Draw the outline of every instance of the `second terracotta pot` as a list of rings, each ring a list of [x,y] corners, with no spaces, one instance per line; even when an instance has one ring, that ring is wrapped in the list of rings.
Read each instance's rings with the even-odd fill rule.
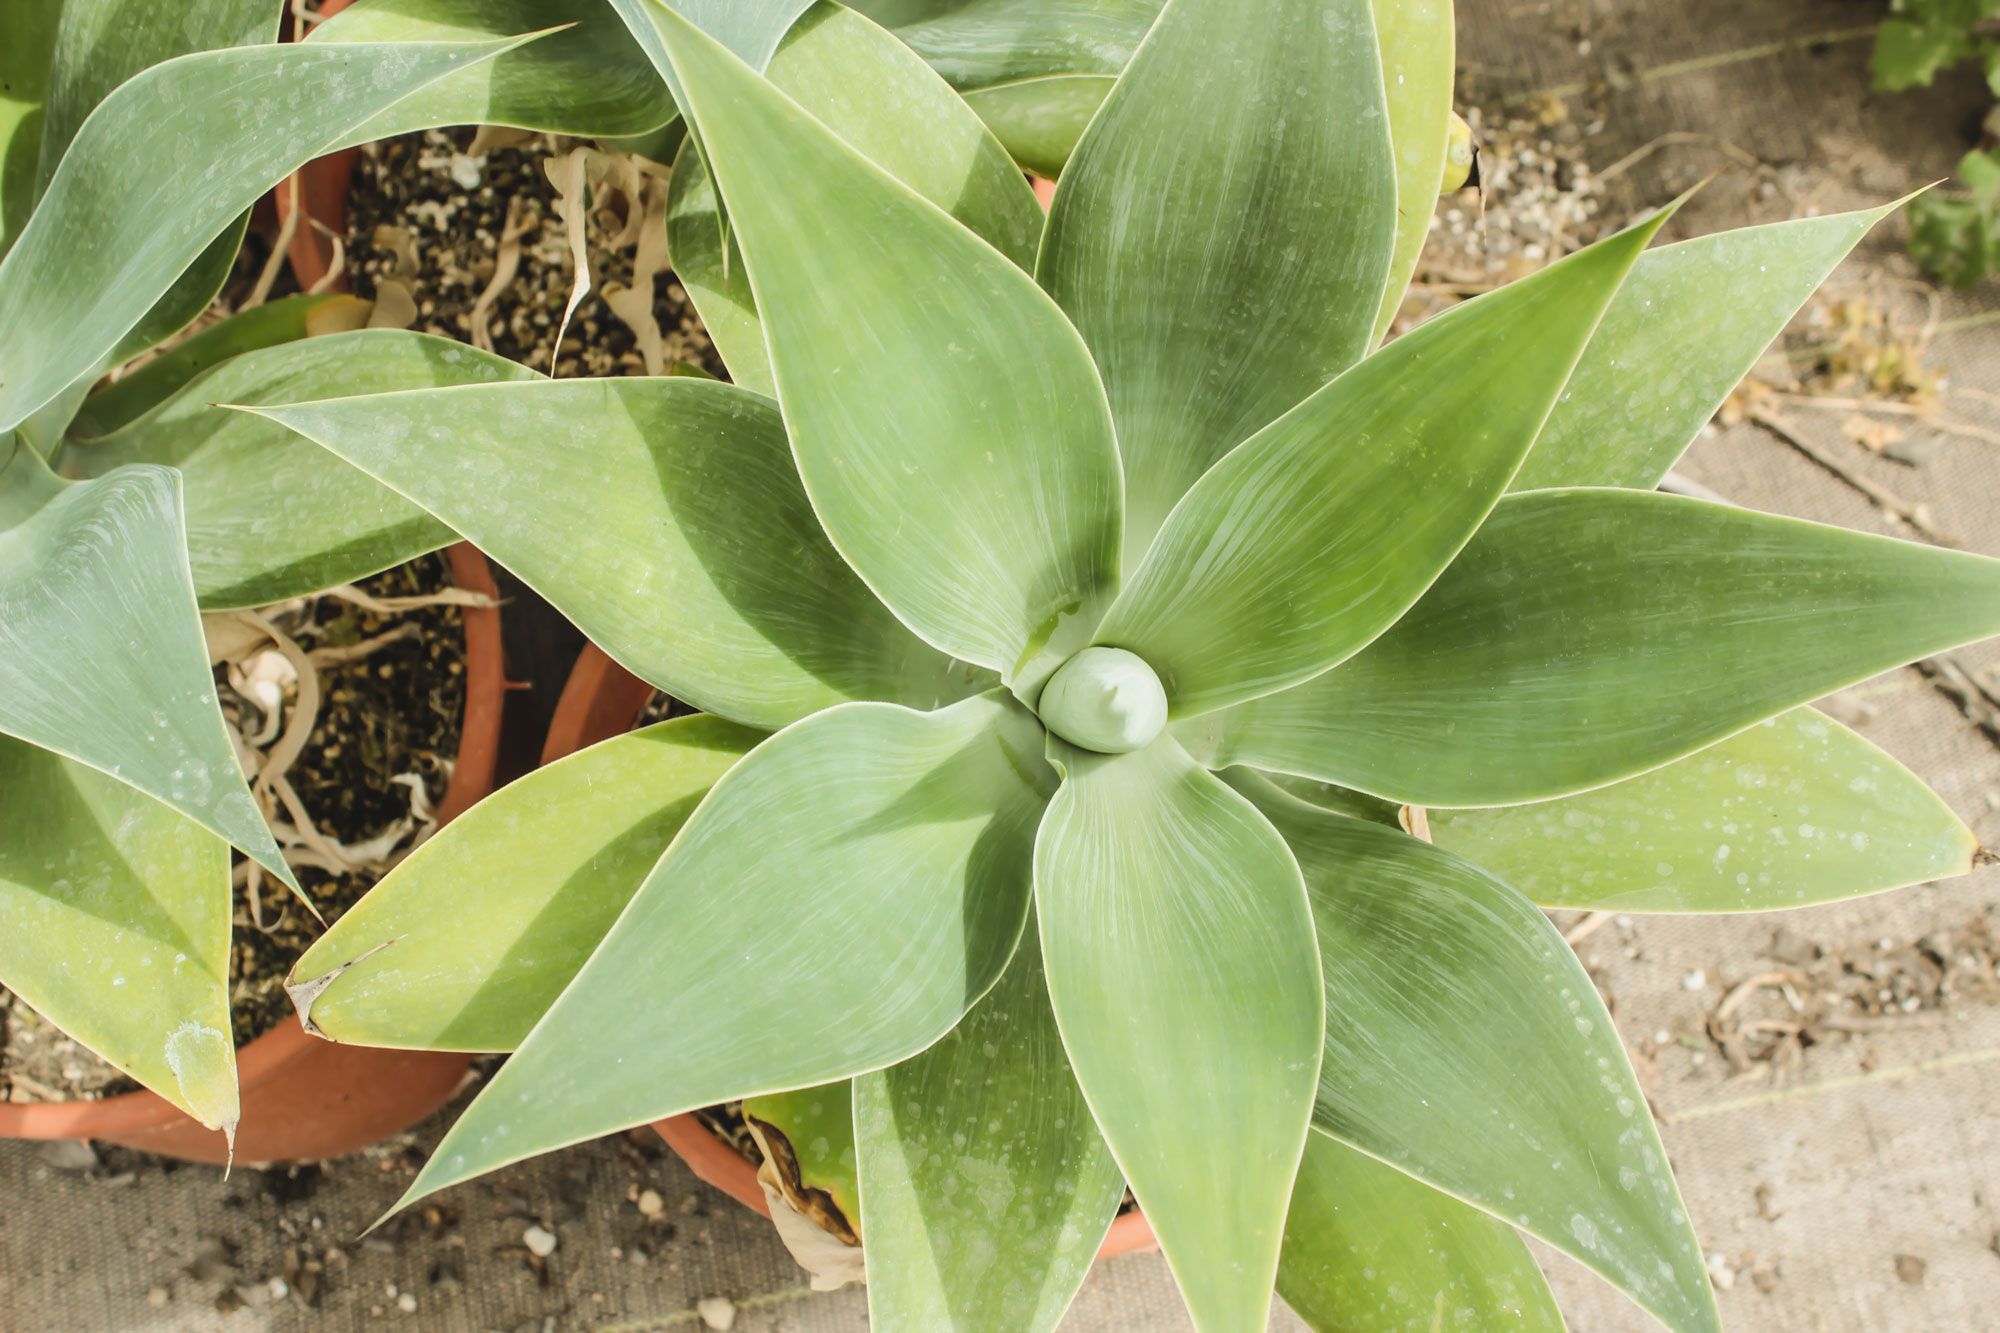
[[[618,665],[594,644],[586,644],[568,679],[553,716],[540,761],[545,764],[628,731],[635,725],[654,692],[652,687]],[[762,1215],[769,1217],[769,1206],[756,1177],[756,1167],[692,1113],[657,1121],[651,1127],[697,1177]],[[1144,1214],[1134,1209],[1117,1216],[1099,1250],[1098,1258],[1159,1248]]]
[[[248,1165],[335,1157],[361,1149],[408,1128],[446,1102],[463,1082],[471,1057],[463,1054],[388,1050],[336,1044],[314,1039],[289,1020],[238,1050],[241,1109],[233,1160]],[[0,1104],[0,1138],[97,1140],[196,1162],[221,1164],[229,1160],[228,1142],[149,1090],[95,1100],[31,1104]],[[491,606],[463,609],[466,679],[459,752],[438,814],[441,825],[491,792],[499,747],[505,684],[499,611]],[[499,592],[484,557],[467,542],[446,550],[454,584],[496,599]]]

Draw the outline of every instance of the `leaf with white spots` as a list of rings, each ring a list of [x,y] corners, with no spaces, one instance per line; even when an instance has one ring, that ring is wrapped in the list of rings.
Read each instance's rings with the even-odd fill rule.
[[[1826,902],[1968,873],[1978,844],[1973,834],[1921,780],[1871,743],[1811,708],[1798,708],[1648,774],[1575,796],[1522,806],[1430,811],[1433,841],[1482,865],[1543,906],[1641,912],[1759,912]]]
[[[1404,834],[1308,805],[1245,772],[1229,775],[1287,839],[1309,886],[1325,979],[1326,1041],[1314,1127],[1546,1241],[1599,1272],[1678,1333],[1719,1328],[1710,1283],[1650,1113],[1608,1013],[1585,970],[1545,916],[1516,891],[1471,863]]]

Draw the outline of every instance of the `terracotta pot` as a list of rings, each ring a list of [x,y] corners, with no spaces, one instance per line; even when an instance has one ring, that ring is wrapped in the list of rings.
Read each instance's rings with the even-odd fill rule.
[[[321,1159],[353,1152],[406,1129],[446,1102],[463,1082],[471,1057],[465,1054],[402,1051],[333,1044],[307,1036],[297,1024],[287,1021],[238,1050],[241,1111],[233,1159],[242,1164]],[[91,1101],[35,1104],[0,1104],[0,1138],[99,1140],[196,1162],[222,1164],[229,1158],[227,1141],[148,1090]],[[505,684],[498,608],[465,608],[465,700],[458,757],[438,813],[441,824],[463,812],[493,789]],[[446,550],[454,582],[462,588],[495,597],[499,594],[486,560],[467,542]]]
[[[350,148],[312,161],[273,191],[271,197],[282,229],[293,211],[295,198],[303,205],[305,216],[300,219],[288,246],[289,265],[302,290],[312,290],[327,276],[334,252],[330,240],[311,224],[316,221],[338,235],[345,232],[346,204],[359,148]],[[326,19],[348,7],[352,0],[320,0],[317,11]],[[346,291],[345,276],[339,275],[323,290]],[[289,20],[286,29],[288,40],[296,40]]]
[[[549,730],[542,757],[543,764],[621,734],[633,726],[653,694],[652,687],[626,671],[593,644],[586,644],[566,683]],[[690,1113],[654,1122],[652,1128],[697,1177],[763,1216],[769,1217],[769,1206],[757,1180],[755,1166]],[[1134,1209],[1117,1217],[1098,1252],[1098,1258],[1157,1249],[1157,1241],[1142,1213]]]

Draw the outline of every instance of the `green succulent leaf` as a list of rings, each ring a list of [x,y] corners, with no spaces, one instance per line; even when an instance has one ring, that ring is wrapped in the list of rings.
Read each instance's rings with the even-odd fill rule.
[[[1612,1023],[1586,972],[1546,917],[1524,897],[1469,862],[1400,833],[1308,805],[1237,775],[1297,856],[1311,899],[1325,973],[1326,1047],[1313,1125],[1326,1133],[1536,1236],[1599,1272],[1675,1331],[1718,1329],[1710,1283],[1650,1114]]]
[[[854,6],[891,30],[959,90],[968,91],[1050,74],[1117,75],[1126,65],[1162,9],[1160,0],[860,0]]]
[[[813,4],[815,0],[608,0],[670,91],[675,101],[685,109],[684,90],[669,53],[664,34],[673,22],[692,24],[756,70],[763,70],[792,24]]]
[[[1094,1122],[1073,1075],[1049,1003],[1038,942],[1029,930],[999,984],[931,1049],[891,1068],[854,1079],[853,1101],[865,1227],[871,1327],[884,1330],[991,1330],[995,1333],[1041,1333],[1054,1328],[1085,1276],[1123,1197],[1124,1181]]]
[[[1216,463],[1181,501],[1098,630],[1098,642],[1124,647],[1149,662],[1165,685],[1174,716],[1189,716],[1295,685],[1360,650],[1407,611],[1472,536],[1508,486],[1625,273],[1663,220],[1664,214],[1431,320],[1339,377]]]
[[[1364,355],[1387,272],[1396,224],[1395,175],[1378,50],[1368,0],[1273,0],[1249,23],[1236,0],[1171,0],[1079,143],[1052,204],[1038,266],[1040,281],[1069,314],[1096,356],[1112,406],[1128,496],[1123,565],[1134,568],[1175,503],[1216,460]],[[1190,90],[1217,68],[1231,72],[1227,97],[1191,97]]]
[[[1374,0],[1372,9],[1379,42],[1396,182],[1396,225],[1394,247],[1372,335],[1377,343],[1385,335],[1403,300],[1434,217],[1444,173],[1454,82],[1455,31],[1452,0]]]
[[[337,46],[263,46],[191,54],[154,66],[120,85],[83,123],[40,203],[0,268],[0,432],[9,431],[112,353],[189,265],[273,183],[311,158],[346,143],[354,130],[403,98],[472,63],[509,50],[516,41]],[[257,135],[244,137],[244,124],[258,125]]]
[[[1978,844],[1970,830],[1918,778],[1869,742],[1811,708],[1796,708],[1649,773],[1572,797],[1522,806],[1429,812],[1433,840],[1483,866],[1543,906],[1646,912],[1762,911],[1825,902],[1968,873]]]
[[[48,183],[76,133],[93,109],[118,85],[153,65],[194,52],[267,43],[278,37],[279,7],[268,0],[218,0],[212,4],[162,5],[146,0],[32,0],[12,7],[60,14],[60,30],[47,54],[49,91],[37,168],[32,166],[37,196]],[[187,325],[209,305],[230,273],[248,223],[247,213],[219,234],[128,335],[109,359],[115,363],[131,358]]]
[[[277,40],[281,6],[268,0],[212,0],[193,6],[162,5],[145,0],[28,0],[17,7],[59,14],[57,33],[47,56],[47,92],[39,156],[37,195],[45,189],[81,126],[96,107],[119,85],[153,66],[189,53],[270,43]]]
[[[895,1064],[933,1045],[993,985],[1014,950],[1027,914],[1034,831],[1052,787],[1035,719],[1003,692],[993,691],[930,714],[884,704],[846,704],[819,713],[763,742],[714,786],[576,977],[442,1142],[403,1202],[535,1154],[717,1102],[824,1083]]]
[[[361,396],[255,410],[310,438],[432,512],[549,599],[615,659],[676,697],[744,723],[775,728],[840,701],[873,698],[928,708],[986,687],[988,678],[925,646],[884,609],[829,545],[798,482],[779,412],[769,400],[728,385],[693,377],[634,377],[476,386]],[[675,629],[661,633],[663,611],[671,611]]]
[[[1023,268],[1032,267],[1043,216],[1032,190],[982,123],[916,55],[866,18],[834,3],[820,3],[793,27],[769,62],[769,81],[854,149],[968,227]],[[668,204],[669,246],[676,272],[693,299],[736,384],[760,392],[773,393],[768,354],[747,275],[733,241],[727,258],[714,190],[698,147],[689,141],[675,160]]]
[[[1278,1293],[1311,1328],[1329,1333],[1363,1329],[1391,1333],[1432,1333],[1441,1329],[1562,1331],[1565,1326],[1540,1268],[1514,1229],[1331,1137],[1310,1134],[1292,1199],[1277,1282]]]
[[[836,548],[901,620],[942,651],[1031,684],[1083,644],[1115,588],[1120,496],[1117,453],[1101,386],[1082,342],[1055,306],[1015,264],[850,147],[699,30],[662,10],[661,33],[686,86],[693,119],[729,211],[766,330],[775,381],[804,487]]]
[[[1392,829],[1402,829],[1400,804],[1317,780],[1284,773],[1251,770],[1260,779],[1305,802],[1355,818],[1367,820]]]
[[[712,716],[700,715],[665,722],[595,745],[517,780],[450,823],[395,868],[297,961],[289,986],[314,1031],[332,1040],[373,1046],[435,1050],[506,1051],[516,1047],[575,975],[709,788],[761,739],[761,734]]]
[[[28,218],[37,195],[38,170],[50,71],[61,14],[60,6],[48,3],[12,3],[0,8],[0,258],[4,256]]]
[[[1301,686],[1183,725],[1185,742],[1215,765],[1242,763],[1316,777],[1387,798],[1431,806],[1503,806],[1573,794],[1644,773],[1811,699],[1906,662],[2000,632],[2000,561],[1681,497],[1637,491],[1581,488],[1521,493],[1503,500],[1465,551],[1403,620],[1355,658]]]
[[[68,427],[69,443],[90,443],[123,428],[172,397],[197,376],[238,355],[311,337],[315,322],[358,304],[358,298],[334,293],[285,296],[253,306],[179,342],[88,395]]]
[[[99,480],[65,484],[45,475],[31,451],[20,449],[0,477],[0,624],[0,731],[106,773],[174,809],[250,855],[288,885],[297,885],[243,780],[214,689],[185,554],[179,478],[170,468],[128,467]]]
[[[393,490],[273,420],[217,404],[330,397],[433,386],[535,379],[534,373],[509,361],[442,338],[390,329],[335,334],[244,353],[209,369],[148,414],[103,439],[68,449],[64,465],[83,476],[105,475],[129,463],[157,463],[178,468],[184,488],[188,555],[198,597],[206,611],[263,605],[362,578],[453,541],[453,531]]]
[[[1596,485],[1651,489],[1664,477],[1727,396],[1821,283],[1868,231],[1900,203],[1880,208],[1732,230],[1660,248],[1641,256],[1610,306],[1514,484],[1514,490]]]
[[[1050,180],[1058,178],[1087,125],[1117,82],[1115,75],[1046,75],[962,93],[963,100],[981,119],[1022,170]]]
[[[238,1117],[234,1046],[228,1008],[230,933],[229,855],[227,845],[157,801],[88,766],[16,740],[0,736],[0,922],[0,982],[61,1029],[210,1128],[232,1127]]]
[[[540,40],[453,74],[396,106],[388,133],[414,119],[431,124],[477,123],[592,137],[634,136],[655,130],[678,114],[651,61],[616,15],[600,0],[359,0],[312,31],[308,43],[410,43],[467,41],[561,28]],[[364,129],[364,137],[385,137]]]
[[[1039,832],[1035,852],[1035,894],[1049,995],[1079,1085],[1174,1271],[1197,1327],[1206,1331],[1263,1329],[1286,1210],[1309,1119],[1322,1033],[1321,986],[1310,915],[1297,867],[1279,835],[1251,805],[1164,737],[1145,749],[1114,757],[1049,743],[1066,776]]]

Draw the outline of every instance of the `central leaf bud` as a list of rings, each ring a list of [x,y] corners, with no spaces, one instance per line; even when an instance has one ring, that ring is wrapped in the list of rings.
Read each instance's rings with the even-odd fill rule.
[[[1104,753],[1122,753],[1141,749],[1158,736],[1167,721],[1168,701],[1158,676],[1144,660],[1127,650],[1108,647],[1089,647],[1069,658],[1050,677],[1039,699],[1038,712],[1043,723],[1059,738],[1077,747]]]

